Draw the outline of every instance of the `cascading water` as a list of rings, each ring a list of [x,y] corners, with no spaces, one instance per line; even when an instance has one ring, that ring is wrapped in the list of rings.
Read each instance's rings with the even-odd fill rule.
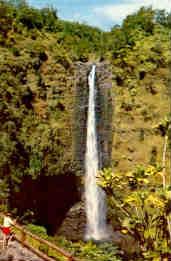
[[[94,64],[88,78],[89,88],[88,116],[87,123],[87,133],[86,152],[85,167],[86,171],[85,184],[85,190],[86,210],[87,222],[85,239],[87,240],[91,239],[97,241],[101,241],[107,239],[109,236],[107,231],[106,218],[105,194],[106,193],[96,184],[97,180],[96,178],[98,173],[99,165],[98,153],[97,142],[96,125],[95,108],[95,79],[96,67]]]

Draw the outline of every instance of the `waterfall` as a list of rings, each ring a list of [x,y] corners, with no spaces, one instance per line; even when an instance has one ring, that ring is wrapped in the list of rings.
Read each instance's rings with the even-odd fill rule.
[[[95,96],[96,92],[95,87],[95,79],[96,67],[94,64],[88,78],[89,88],[88,114],[87,125],[87,135],[86,150],[85,167],[86,171],[85,182],[85,189],[86,211],[87,222],[86,227],[86,234],[85,236],[86,240],[93,239],[91,240],[99,241],[107,239],[108,235],[106,221],[105,193],[97,184],[97,179],[98,171],[100,163],[98,157],[97,139],[96,126],[95,103]]]

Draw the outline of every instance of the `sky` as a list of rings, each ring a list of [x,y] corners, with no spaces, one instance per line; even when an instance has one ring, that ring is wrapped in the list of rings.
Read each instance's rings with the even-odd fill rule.
[[[63,19],[73,21],[77,21],[81,22],[102,28],[104,30],[109,30],[113,26],[117,24],[121,24],[123,19],[128,15],[138,10],[142,5],[147,7],[151,6],[155,9],[164,9],[168,12],[171,12],[171,0],[28,0],[27,2],[31,5],[35,7],[41,8],[43,7],[52,6],[58,10],[58,16]]]

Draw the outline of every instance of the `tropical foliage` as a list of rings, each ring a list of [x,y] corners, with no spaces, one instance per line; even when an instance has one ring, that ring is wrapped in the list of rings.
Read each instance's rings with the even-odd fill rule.
[[[145,260],[159,260],[160,256],[164,257],[170,255],[170,231],[169,227],[170,217],[170,180],[169,171],[170,157],[167,151],[171,149],[170,106],[170,69],[171,59],[169,35],[171,31],[171,14],[161,10],[155,10],[143,7],[137,12],[126,17],[122,25],[115,26],[108,32],[83,24],[64,21],[59,18],[57,10],[50,7],[38,9],[32,7],[24,0],[0,0],[0,155],[0,203],[6,206],[9,202],[11,190],[19,190],[23,178],[28,175],[35,179],[44,175],[56,175],[70,173],[78,174],[73,161],[72,141],[73,129],[75,62],[108,61],[111,65],[113,86],[111,93],[115,100],[112,110],[115,110],[113,122],[113,136],[111,166],[116,170],[110,169],[104,170],[100,181],[101,186],[106,190],[110,207],[109,216],[111,223],[123,234],[131,236],[138,242],[138,258]],[[75,253],[78,251],[82,257],[87,255],[88,260],[117,260],[114,256],[116,251],[109,245],[96,246],[92,243],[80,247],[75,244]],[[149,167],[140,167],[132,171],[133,167],[138,164],[145,165]],[[34,230],[34,225],[29,228]],[[40,229],[39,233],[45,233]]]
[[[115,173],[110,169],[105,169],[101,174],[99,183],[105,190],[107,192],[111,218],[116,223],[114,224],[123,234],[132,236],[138,243],[138,250],[139,256],[145,258],[142,260],[160,260],[161,257],[166,257],[171,253],[170,248],[171,241],[170,234],[171,200],[171,188],[169,184],[163,187],[162,182],[162,168],[160,167],[149,166],[145,168],[139,165],[135,170],[123,174],[119,173]]]
[[[103,261],[107,261],[105,260],[112,261],[120,261],[119,252],[117,248],[111,243],[101,243],[97,245],[91,241],[87,242],[74,242],[76,243],[67,240],[63,237],[53,237],[53,238],[48,236],[44,227],[36,226],[38,225],[28,224],[25,228],[34,234],[40,236],[45,239],[68,251],[74,256],[82,259],[86,261],[97,261],[95,260]],[[44,249],[46,249],[45,247],[44,245]]]

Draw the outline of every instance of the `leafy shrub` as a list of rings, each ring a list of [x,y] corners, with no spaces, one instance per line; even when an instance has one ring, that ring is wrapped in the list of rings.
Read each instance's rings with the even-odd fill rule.
[[[27,229],[34,234],[46,239],[47,237],[48,239],[47,231],[45,227],[37,225],[32,224],[28,224],[27,226],[26,224],[26,229]]]
[[[90,241],[86,243],[82,242],[72,243],[71,241],[67,241],[65,238],[61,237],[57,238],[56,239],[57,245],[59,245],[64,248],[65,248],[71,253],[73,253],[73,255],[78,257],[86,261],[119,261],[120,259],[119,257],[117,248],[111,243],[100,243],[96,244],[91,241]]]
[[[120,259],[116,257],[116,253],[117,253],[116,249],[112,244],[108,243],[102,243],[98,245],[95,244],[90,241],[82,247],[82,252],[80,256],[80,257],[85,258],[87,259],[85,260],[90,260],[94,261],[98,260],[99,261],[107,261],[105,260],[112,261],[116,261]]]
[[[43,244],[42,243],[39,247],[39,250],[44,253],[47,254],[48,254],[48,251],[49,247],[47,245]]]

